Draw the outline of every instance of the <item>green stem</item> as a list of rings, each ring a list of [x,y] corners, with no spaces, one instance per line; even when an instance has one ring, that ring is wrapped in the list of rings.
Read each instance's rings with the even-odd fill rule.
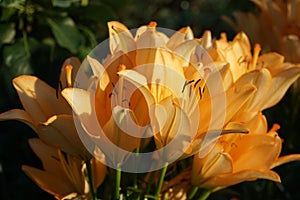
[[[196,194],[199,188],[195,186],[194,185],[190,192],[188,198],[188,200],[192,200],[193,198]]]
[[[118,169],[116,169],[115,184],[115,199],[120,199],[120,191],[121,175],[121,171],[119,167]]]
[[[138,180],[137,182],[138,176],[136,172],[134,175],[134,188],[137,189],[138,189]],[[135,155],[137,158],[139,156],[140,148],[139,150],[139,146],[136,150]]]
[[[89,160],[84,163],[86,163],[87,171],[88,180],[90,187],[92,196],[92,200],[96,200],[96,195],[94,185],[93,175],[91,174],[93,174],[92,171],[91,161]]]
[[[168,163],[166,162],[163,167],[159,178],[158,187],[157,185],[155,196],[157,200],[159,197],[159,196],[161,189],[164,179],[167,169],[168,165]]]
[[[202,191],[201,195],[198,200],[205,200],[210,196],[211,192],[210,190],[203,190],[203,193]]]

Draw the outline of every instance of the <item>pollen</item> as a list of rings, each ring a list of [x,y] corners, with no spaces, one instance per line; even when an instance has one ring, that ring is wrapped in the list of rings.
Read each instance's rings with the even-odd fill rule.
[[[275,123],[275,125],[274,123],[270,131],[270,132],[274,131],[275,132],[279,130],[280,129],[280,125]]]
[[[118,66],[118,70],[119,72],[125,70],[126,70],[126,66],[123,64],[122,64]]]
[[[149,27],[151,27],[155,28],[157,25],[158,24],[154,21],[152,21],[149,23]]]
[[[227,37],[226,33],[221,33],[221,40],[224,40],[222,41],[227,42]]]
[[[210,74],[212,70],[209,68],[207,67],[203,69],[205,74]]]

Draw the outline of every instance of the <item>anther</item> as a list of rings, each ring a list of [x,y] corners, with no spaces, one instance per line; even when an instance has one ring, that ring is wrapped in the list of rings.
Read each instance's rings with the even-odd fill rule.
[[[122,64],[118,66],[118,70],[119,72],[123,70],[126,70],[126,66],[123,64]]]
[[[275,132],[279,130],[280,129],[280,125],[275,123],[275,125],[274,123],[270,131],[271,132]]]
[[[227,37],[226,33],[221,33],[220,36],[221,36],[221,40],[225,41],[226,43],[227,41]]]
[[[185,89],[186,86],[194,82],[194,80],[190,80],[192,81],[185,81],[183,88],[181,92],[183,93]]]
[[[201,80],[201,78],[199,79],[195,82],[194,87],[194,89]]]
[[[158,24],[154,21],[152,21],[149,23],[149,27],[155,28],[157,25]]]

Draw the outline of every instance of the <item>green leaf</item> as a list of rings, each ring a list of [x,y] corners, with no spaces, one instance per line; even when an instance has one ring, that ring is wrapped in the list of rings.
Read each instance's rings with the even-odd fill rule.
[[[2,10],[0,21],[9,21],[12,16],[16,13],[17,9],[10,7],[2,7],[1,12]]]
[[[15,24],[11,23],[9,24],[0,24],[0,48],[3,44],[7,44],[12,42],[14,38],[16,33],[15,28]]]
[[[98,42],[97,42],[95,34],[92,30],[85,26],[79,25],[78,24],[78,29],[81,30],[81,31],[84,35],[90,45],[89,46],[93,48],[97,46]]]
[[[117,19],[117,18],[114,12],[109,6],[105,5],[89,5],[89,6],[82,8],[82,17],[93,20],[99,22],[105,23],[108,21]]]
[[[103,0],[100,2],[106,3],[104,4],[109,5],[114,8],[121,8],[123,7],[131,1],[129,0],[122,0],[124,1],[116,0]]]
[[[81,5],[83,6],[87,6],[89,2],[89,0],[81,0]]]
[[[52,5],[58,7],[66,8],[71,6],[73,1],[67,0],[52,0]]]
[[[8,97],[6,98],[10,98],[10,102],[14,97],[15,93],[11,83],[12,79],[20,75],[25,74],[33,74],[33,69],[31,65],[31,58],[30,56],[24,47],[24,40],[22,37],[22,39],[18,39],[15,43],[11,45],[7,45],[3,46],[3,50],[1,53],[1,57],[3,57],[3,62],[1,67],[0,68],[0,77],[2,88],[4,88],[7,93]],[[30,53],[34,51],[36,51],[39,46],[39,43],[35,40],[31,38],[28,38],[27,43],[29,47]]]
[[[24,4],[26,0],[2,0],[1,2],[0,0],[0,5],[12,7],[16,5],[23,5]]]
[[[67,17],[68,18],[64,18],[56,19],[46,18],[46,21],[50,27],[58,44],[62,47],[66,48],[67,49],[71,52],[73,53],[77,53],[84,43],[84,38],[82,34],[80,32],[75,25],[74,21],[71,18]]]
[[[33,73],[33,71],[30,65],[30,55],[26,50],[24,46],[24,40],[23,38],[18,40],[12,45],[6,46],[5,45],[3,49],[4,67],[7,67],[14,77],[15,76],[22,74],[29,74]],[[29,50],[32,52],[37,49],[37,48],[39,44],[35,39],[29,38],[27,42],[29,46]]]

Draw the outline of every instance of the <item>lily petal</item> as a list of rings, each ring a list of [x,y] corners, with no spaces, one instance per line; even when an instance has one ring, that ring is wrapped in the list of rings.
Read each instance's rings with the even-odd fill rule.
[[[262,98],[265,99],[270,97],[265,94],[269,92],[272,84],[272,77],[270,73],[267,69],[263,68],[263,69],[249,72],[243,75],[236,81],[236,85],[253,84],[257,89],[256,93],[253,96],[250,101],[247,109],[245,110],[248,112],[253,112],[261,110],[261,107],[265,104],[262,104]]]
[[[156,30],[155,26],[148,26],[147,30],[141,34],[139,38],[137,38],[136,42],[137,48],[138,50],[143,49],[149,49],[162,47],[166,47],[166,43],[167,43],[169,39],[164,33],[156,31]]]
[[[208,178],[209,177],[225,173],[231,173],[233,167],[231,158],[229,154],[225,152],[223,152],[223,148],[217,143],[207,156],[203,158],[198,156],[201,156],[197,154],[194,155],[193,160],[192,181],[193,185],[200,185],[202,181]]]
[[[31,127],[35,132],[36,130],[37,123],[34,121],[33,120],[29,113],[23,110],[19,109],[13,109],[6,112],[0,114],[0,121],[5,120],[17,120],[22,122],[26,124]]]
[[[239,135],[234,144],[236,145],[231,148],[231,153],[233,161],[234,159],[235,165],[234,172],[240,171],[248,169],[267,170],[272,163],[276,160],[280,153],[281,149],[281,140],[278,136],[266,135],[250,134],[245,135]]]
[[[271,53],[267,53],[260,55],[257,62],[258,68],[268,68],[271,72],[273,67],[274,68],[275,68],[281,65],[284,61],[284,56],[281,55],[277,53],[273,52]]]
[[[61,167],[58,155],[58,149],[52,146],[46,144],[41,140],[37,138],[31,138],[33,139],[29,139],[29,144],[34,153],[36,154],[41,161],[43,165],[44,170],[49,172],[50,173],[56,174],[62,179],[66,181],[67,181],[67,177],[63,171],[63,170]]]
[[[224,124],[230,121],[234,116],[242,107],[253,94],[255,93],[256,89],[251,85],[245,85],[241,87],[233,87],[229,89],[226,93],[224,97],[223,96],[224,94],[217,95],[210,100],[204,101],[200,103],[201,118],[204,117],[210,120],[210,121],[199,119],[204,124],[200,124],[199,127],[203,127],[208,128],[205,126],[209,125],[210,129],[215,130],[221,130]],[[207,107],[210,107],[214,110],[208,110]],[[226,102],[223,102],[224,98],[226,98]]]
[[[101,130],[101,124],[100,126],[101,120],[99,123],[96,113],[94,105],[95,98],[94,95],[87,91],[81,89],[73,88],[67,88],[62,91],[62,94],[64,97],[72,107],[73,111],[75,112],[79,119],[81,123],[82,127],[87,133],[95,136],[99,136],[99,130]],[[106,122],[101,122],[104,123]]]
[[[40,188],[60,199],[72,192],[76,191],[76,189],[69,186],[72,185],[67,181],[65,181],[60,178],[56,175],[49,173],[46,172],[29,166],[24,165],[23,164],[22,169]]]
[[[72,86],[74,82],[78,71],[81,65],[81,64],[80,60],[76,57],[71,57],[67,59],[66,59],[63,64],[61,69],[60,76],[60,80],[58,86],[59,89],[62,90],[65,88],[70,87]],[[71,67],[71,72],[69,75],[67,72],[66,67]]]
[[[268,108],[274,105],[280,101],[290,86],[300,75],[300,67],[298,66],[294,66],[284,70],[280,73],[276,75],[276,76],[272,78],[272,86],[268,92],[269,93],[265,94],[266,97],[262,103],[264,109]]]
[[[82,143],[75,126],[73,116],[69,115],[57,115],[59,116],[54,116],[48,119],[48,121],[39,125],[38,130],[39,137],[46,142],[61,149],[65,152],[82,159],[87,160],[91,158],[91,156]]]
[[[174,50],[174,52],[178,58],[182,59],[182,67],[187,67],[190,63],[190,58],[192,54],[195,50],[196,47],[201,45],[200,44],[199,41],[195,40],[187,40],[178,45]]]
[[[189,119],[185,113],[180,107],[173,103],[172,98],[170,97],[165,99],[155,106],[151,107],[150,113],[151,125],[153,128],[155,134],[154,137],[156,145],[158,149],[168,145],[168,148],[163,149],[163,158],[169,161],[173,161],[177,159],[183,155],[187,151],[189,151],[189,147],[191,140],[193,136],[191,132],[190,123],[191,123]]]
[[[192,40],[194,37],[193,33],[190,27],[189,26],[187,27],[182,28],[174,33],[170,38],[167,44],[167,46],[168,48],[173,50],[174,49],[181,43],[187,40]]]
[[[300,154],[290,154],[292,155],[288,155],[280,157],[271,165],[271,169],[272,169],[278,166],[285,164],[289,162],[296,161],[300,161]]]
[[[32,117],[35,123],[44,122],[50,117],[57,114],[71,114],[71,111],[70,107],[64,99],[60,97],[57,98],[55,89],[51,87],[44,82],[33,76],[23,75],[18,77],[13,80],[13,84],[16,89],[20,99],[24,108]]]
[[[99,77],[99,85],[100,89],[105,90],[106,87],[109,83],[109,76],[106,71],[105,69],[99,61],[89,56],[87,56],[87,60],[89,63],[92,69],[94,74],[98,77]]]
[[[122,51],[126,53],[134,50],[135,48],[135,42],[132,35],[126,26],[119,22],[115,21],[110,21],[112,22],[108,22],[109,36],[109,42],[111,54],[114,54],[119,51]]]
[[[252,181],[258,179],[266,179],[274,181],[279,182],[281,181],[279,176],[276,172],[268,170],[268,171],[247,170],[243,171],[242,171],[232,174],[224,174],[212,177],[201,184],[200,187],[209,188],[215,188],[214,191],[215,191],[224,187],[228,187],[242,182],[248,181]],[[216,185],[220,187],[216,188],[215,187]]]

